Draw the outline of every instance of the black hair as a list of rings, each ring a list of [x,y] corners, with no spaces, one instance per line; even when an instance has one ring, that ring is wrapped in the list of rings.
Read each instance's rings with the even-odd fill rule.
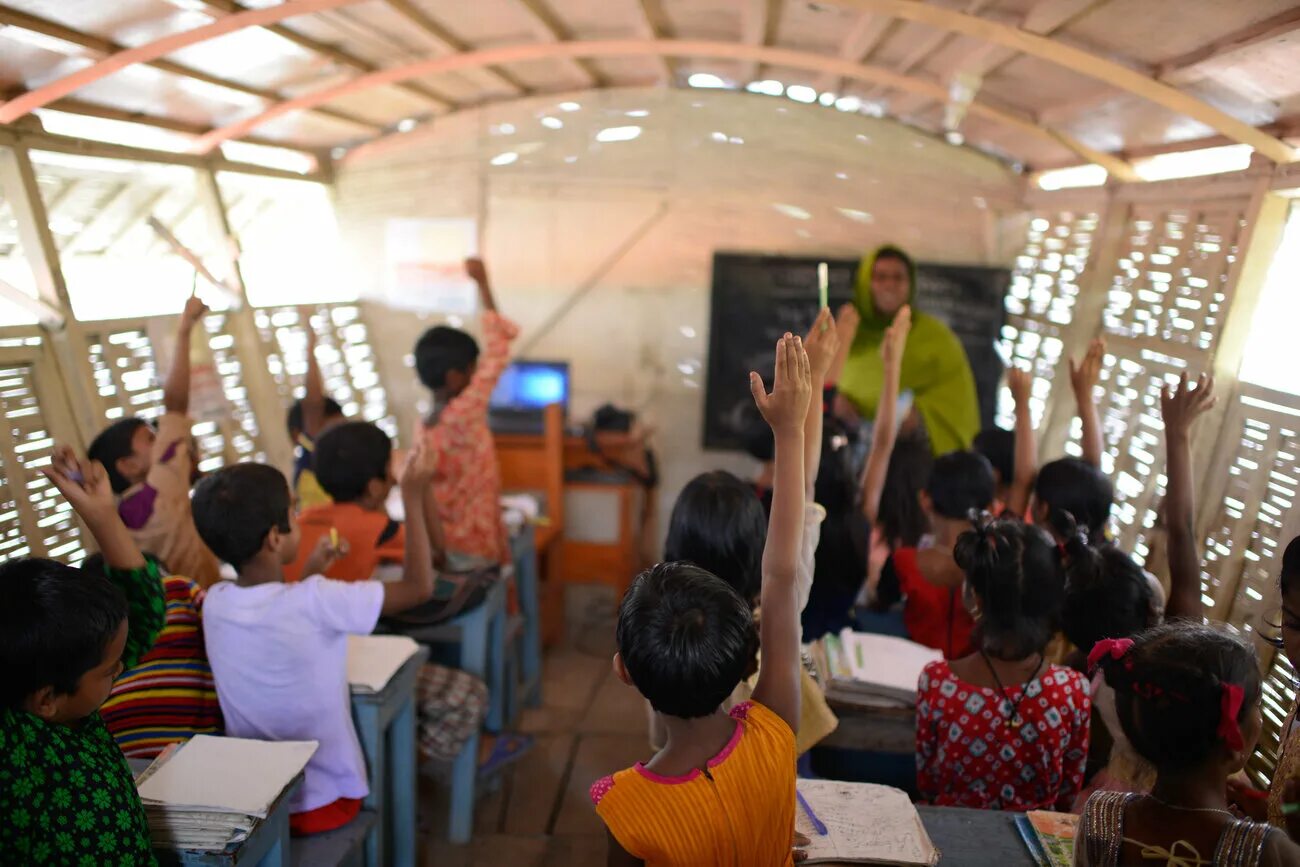
[[[814,488],[814,500],[826,509],[814,558],[813,583],[801,618],[807,640],[815,640],[827,632],[838,632],[849,623],[849,614],[867,576],[867,555],[870,544],[870,525],[860,506],[858,476],[854,471],[848,427],[829,414],[824,422],[821,460]]]
[[[1055,525],[1059,519],[1058,512],[1068,512],[1079,525],[1087,530],[1090,541],[1095,545],[1102,543],[1106,524],[1114,499],[1113,486],[1105,474],[1097,467],[1077,458],[1063,458],[1048,463],[1039,470],[1035,483],[1034,492],[1036,499],[1047,507],[1049,522]]]
[[[907,270],[910,277],[915,274],[915,264],[911,256],[902,249],[892,245],[886,245],[881,247],[876,251],[874,259],[872,263],[874,269],[874,264],[885,259],[892,259],[903,263]]]
[[[621,601],[616,631],[617,648],[631,680],[656,711],[679,718],[699,718],[717,711],[751,667],[759,642],[750,605],[726,581],[690,563],[660,563],[637,576]]]
[[[192,511],[197,530],[204,543],[222,560],[239,569],[258,553],[272,527],[286,533],[290,530],[290,490],[284,475],[273,467],[258,463],[242,463],[225,467],[205,478],[196,486],[192,499]]]
[[[1065,591],[1066,577],[1058,547],[1049,535],[1040,528],[1012,520],[995,520],[988,523],[973,521],[973,529],[962,534],[954,546],[954,557],[958,566],[965,571],[967,584],[980,600],[981,612],[976,625],[976,643],[992,657],[1009,660],[1022,659],[1041,652],[1055,633]]]
[[[385,481],[389,478],[392,444],[389,435],[370,422],[354,421],[336,424],[323,433],[316,443],[313,455],[313,464],[316,477],[324,491],[337,502],[344,503],[356,501],[363,496],[370,481],[376,479]]]
[[[942,517],[953,519],[968,518],[972,511],[985,511],[991,504],[995,495],[995,479],[990,461],[974,451],[954,451],[936,458],[931,468],[926,488],[935,512]]]
[[[999,427],[989,427],[980,431],[973,440],[972,449],[986,458],[992,466],[997,475],[998,483],[1002,485],[1009,485],[1013,481],[1015,470],[1015,433]]]
[[[918,492],[924,489],[929,478],[934,459],[928,437],[914,433],[900,436],[890,457],[877,515],[877,520],[884,538],[893,546],[915,547],[928,529],[928,520],[919,502]]]
[[[764,420],[756,417],[746,428],[743,435],[745,451],[754,459],[764,463],[773,461],[775,456],[775,439],[770,425]]]
[[[436,326],[427,330],[418,340],[414,349],[415,364],[418,376],[423,385],[431,390],[437,390],[445,387],[447,374],[452,371],[466,371],[478,360],[479,346],[473,337],[462,331],[446,326]]]
[[[303,399],[295,401],[287,412],[286,424],[290,434],[303,431]],[[344,411],[338,401],[331,397],[325,397],[323,402],[324,410],[325,419],[344,416]]]
[[[1261,699],[1261,683],[1255,650],[1247,640],[1229,632],[1183,619],[1138,634],[1131,649],[1118,660],[1108,655],[1102,660],[1107,682],[1115,691],[1116,712],[1125,735],[1138,753],[1160,771],[1175,771],[1195,768],[1209,758],[1221,741],[1219,731],[1224,684],[1241,687],[1244,699],[1236,721],[1240,724]]]
[[[122,591],[104,577],[44,558],[23,558],[0,564],[0,706],[17,710],[29,695],[49,685],[60,695],[75,693],[81,676],[102,663],[105,650],[127,616],[127,603]]]
[[[698,475],[683,488],[674,505],[664,548],[664,560],[689,562],[722,580],[752,605],[758,598],[761,588],[761,561],[767,533],[767,520],[763,506],[752,486],[727,471],[714,471]]]
[[[1057,510],[1053,512],[1052,526],[1064,541],[1067,585],[1062,611],[1062,629],[1066,636],[1078,649],[1090,649],[1101,639],[1128,637],[1154,625],[1154,608],[1151,587],[1143,570],[1128,554],[1109,542],[1094,547],[1068,512]]]
[[[1300,588],[1300,536],[1297,536],[1288,544],[1283,554],[1280,576],[1281,592],[1285,594]]]
[[[137,430],[149,424],[143,419],[132,417],[119,420],[110,425],[98,434],[90,444],[87,453],[89,460],[100,462],[104,467],[114,493],[122,493],[130,487],[130,483],[119,471],[117,467],[118,460],[133,455],[132,443]]]

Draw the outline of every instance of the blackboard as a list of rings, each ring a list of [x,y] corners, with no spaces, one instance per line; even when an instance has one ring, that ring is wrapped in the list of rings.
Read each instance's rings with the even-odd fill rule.
[[[703,438],[705,449],[737,449],[742,447],[746,430],[759,419],[749,391],[747,372],[756,370],[770,381],[775,343],[786,330],[805,335],[815,317],[818,303],[817,266],[824,261],[828,267],[828,298],[832,310],[852,299],[858,260],[715,253],[713,262],[710,339]],[[1004,320],[1004,300],[1011,276],[1008,270],[988,267],[918,264],[917,308],[947,323],[965,347],[976,380],[983,426],[992,425],[1003,364],[995,348]]]

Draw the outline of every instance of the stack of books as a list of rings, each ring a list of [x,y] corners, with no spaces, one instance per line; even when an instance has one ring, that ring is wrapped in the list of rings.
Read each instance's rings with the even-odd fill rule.
[[[941,652],[904,639],[883,635],[855,632],[846,628],[838,635],[829,634],[810,645],[808,649],[829,702],[868,707],[913,707],[917,700],[917,681],[926,664],[943,658]]]
[[[291,742],[271,742],[201,735],[163,752],[135,781],[144,806],[154,849],[222,851],[245,840],[257,823],[266,816],[303,770],[319,744],[315,741]]]

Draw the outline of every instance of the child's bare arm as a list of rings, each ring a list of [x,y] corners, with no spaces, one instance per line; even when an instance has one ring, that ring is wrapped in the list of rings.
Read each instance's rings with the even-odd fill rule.
[[[854,305],[849,302],[840,307],[837,313],[834,325],[837,335],[837,350],[833,357],[826,376],[827,384],[834,385],[838,383],[851,350],[860,322],[860,315]]]
[[[165,411],[183,414],[188,414],[190,391],[190,349],[191,337],[194,326],[207,310],[206,305],[196,296],[191,296],[187,301],[179,320],[171,365],[163,389],[163,405]]]
[[[1191,429],[1195,419],[1213,407],[1216,402],[1213,377],[1203,373],[1193,388],[1185,372],[1177,385],[1163,389],[1161,396],[1161,411],[1165,426],[1167,471],[1167,487],[1164,505],[1167,530],[1170,591],[1166,606],[1166,617],[1185,617],[1200,621],[1204,616],[1200,585],[1200,561],[1194,526],[1194,481],[1191,463]]]
[[[897,407],[899,396],[902,358],[911,324],[910,306],[903,306],[886,332],[881,348],[883,363],[883,382],[872,437],[872,445],[863,471],[862,490],[862,507],[871,526],[876,525],[888,468],[897,437]]]
[[[1107,345],[1103,338],[1096,338],[1090,344],[1082,361],[1077,364],[1073,358],[1069,359],[1069,369],[1071,384],[1076,401],[1078,415],[1082,424],[1081,446],[1084,460],[1093,466],[1100,467],[1103,446],[1101,423],[1094,397],[1095,387],[1098,383]]]
[[[384,584],[385,595],[381,613],[386,614],[398,613],[427,601],[433,596],[435,577],[432,551],[425,512],[426,495],[436,468],[435,454],[426,447],[423,440],[417,440],[410,452],[403,470],[400,483],[407,527],[403,575],[401,581]]]
[[[325,414],[325,396],[323,378],[316,354],[318,340],[316,332],[311,320],[311,308],[301,308],[299,317],[306,335],[306,356],[305,391],[302,403],[302,433],[311,438],[318,436],[324,426]]]
[[[804,470],[803,427],[811,397],[811,367],[800,338],[787,334],[777,346],[773,392],[767,395],[757,373],[751,373],[751,390],[760,412],[773,430],[775,441],[775,470],[773,499],[762,565],[760,636],[762,655],[758,680],[752,697],[779,715],[797,733],[800,714],[800,624],[795,582],[803,528],[804,496]]]
[[[480,258],[470,258],[465,261],[466,274],[477,284],[480,301],[485,311],[497,312],[497,308],[486,269],[485,265]]]
[[[804,343],[809,359],[812,378],[811,384],[812,396],[809,405],[804,428],[805,470],[806,499],[811,502],[821,460],[823,419],[823,395],[827,379],[827,374],[838,353],[839,345],[839,336],[828,308],[822,308]]]
[[[1023,517],[1027,512],[1038,464],[1037,445],[1029,404],[1033,377],[1029,371],[1013,367],[1007,370],[1008,386],[1014,400],[1015,424],[1014,468],[1013,476],[1008,485],[1009,492],[1007,501],[1004,505],[1005,509],[1015,515]]]

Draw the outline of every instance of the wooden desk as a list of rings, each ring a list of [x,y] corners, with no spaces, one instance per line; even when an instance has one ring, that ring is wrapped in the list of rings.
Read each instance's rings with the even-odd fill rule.
[[[932,841],[942,854],[941,864],[968,867],[1031,867],[1036,863],[1019,835],[1014,824],[1015,813],[944,807],[918,806],[918,811]]]
[[[241,843],[233,844],[221,852],[190,850],[178,850],[155,847],[153,852],[162,865],[183,865],[187,867],[234,867],[238,865],[255,865],[259,867],[290,867],[289,807],[291,798],[302,784],[304,775],[299,774],[273,803],[266,818],[257,820],[247,838]],[[137,776],[150,766],[152,759],[128,759],[128,764],[133,774]]]
[[[916,751],[916,714],[914,708],[871,708],[834,701],[828,698],[828,703],[839,720],[838,728],[818,744],[834,748],[911,755]]]

